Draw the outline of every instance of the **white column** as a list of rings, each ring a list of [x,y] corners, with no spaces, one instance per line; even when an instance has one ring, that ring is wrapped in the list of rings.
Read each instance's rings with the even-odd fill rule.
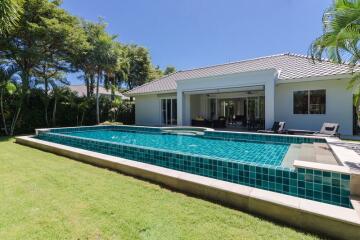
[[[191,121],[190,104],[190,94],[186,94],[181,91],[183,90],[178,89],[177,92],[177,125],[180,126],[187,126],[191,125]]]
[[[186,126],[190,126],[191,124],[191,107],[190,94],[183,94],[183,125]]]
[[[177,90],[177,124],[178,126],[182,126],[183,124],[183,94],[181,90]]]
[[[274,122],[275,118],[275,79],[270,80],[266,81],[265,86],[265,127],[266,129],[271,128]]]

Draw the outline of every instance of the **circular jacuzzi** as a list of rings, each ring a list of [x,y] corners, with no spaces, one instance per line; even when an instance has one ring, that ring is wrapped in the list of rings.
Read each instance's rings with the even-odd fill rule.
[[[213,131],[214,129],[203,127],[162,127],[161,130],[161,132],[167,134],[186,135],[204,135],[204,132],[207,131]]]

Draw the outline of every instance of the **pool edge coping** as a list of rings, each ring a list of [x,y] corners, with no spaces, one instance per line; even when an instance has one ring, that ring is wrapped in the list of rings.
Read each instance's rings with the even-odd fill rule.
[[[262,215],[275,219],[293,226],[343,239],[350,239],[342,235],[343,231],[339,231],[330,233],[328,231],[334,223],[346,229],[353,228],[357,230],[356,235],[360,237],[360,214],[355,210],[288,195],[224,181],[175,170],[127,159],[90,151],[32,138],[34,136],[23,136],[15,138],[17,143],[43,150],[99,166],[119,171],[134,176],[160,183],[179,191],[197,195],[203,198],[217,201],[235,207],[235,208]],[[292,217],[283,217],[279,212],[290,212]],[[306,224],[304,218],[309,222],[315,221],[318,224]]]

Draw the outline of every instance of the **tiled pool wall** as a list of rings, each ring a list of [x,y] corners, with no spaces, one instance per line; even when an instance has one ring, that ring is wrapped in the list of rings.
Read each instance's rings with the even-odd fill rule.
[[[204,137],[215,139],[233,140],[234,141],[238,140],[245,141],[243,140],[254,141],[268,142],[283,143],[290,144],[311,143],[317,142],[321,143],[325,143],[327,141],[323,138],[309,138],[297,136],[276,135],[270,134],[261,134],[233,132],[210,131],[206,131]]]
[[[204,157],[187,155],[153,149],[135,147],[113,143],[58,134],[62,132],[68,132],[69,130],[55,129],[49,133],[40,133],[37,138],[48,141],[79,148],[138,161],[181,171],[231,182],[272,191],[341,206],[351,208],[350,199],[350,175],[331,172],[300,168],[296,169],[290,169],[282,167],[265,166],[265,165],[226,161]],[[155,128],[139,129],[142,131],[159,131]],[[106,129],[121,129],[117,126],[113,128],[106,127]],[[128,126],[123,126],[128,130]],[[80,130],[86,130],[82,128]]]
[[[161,128],[153,127],[140,127],[136,126],[118,125],[110,126],[112,125],[106,125],[100,126],[102,125],[98,126],[89,126],[81,127],[61,128],[53,128],[48,130],[49,132],[56,133],[61,133],[78,131],[101,130],[122,130],[126,131],[143,132],[152,132],[157,133],[161,132]]]

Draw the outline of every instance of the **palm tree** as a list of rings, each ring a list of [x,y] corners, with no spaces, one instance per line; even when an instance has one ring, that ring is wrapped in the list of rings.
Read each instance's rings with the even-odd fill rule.
[[[54,101],[52,116],[52,125],[55,126],[56,126],[56,120],[57,108],[60,100],[65,100],[66,103],[69,95],[74,94],[68,87],[54,85],[52,89],[52,94]]]
[[[360,81],[360,73],[358,70],[358,65],[360,61],[360,52],[359,48],[360,32],[360,0],[334,0],[333,4],[324,12],[322,21],[323,23],[323,34],[314,41],[310,47],[309,52],[313,59],[321,61],[323,57],[327,58],[337,63],[344,63],[349,64],[350,69],[352,72],[352,77],[347,88],[352,89],[357,84],[355,91],[355,101],[356,109],[359,109],[360,85],[358,84]]]
[[[20,16],[21,11],[21,7],[20,6],[16,0],[0,0],[0,36],[9,32],[9,30],[13,29],[16,25]]]
[[[359,45],[358,45],[360,37],[360,0],[335,0],[332,6],[325,11],[323,15],[323,34],[312,43],[310,49],[310,53],[313,58],[320,60],[324,56],[336,62],[341,63],[345,62],[354,65],[358,63],[360,59]]]
[[[13,78],[19,73],[19,69],[15,66],[12,65],[7,67],[3,66],[0,67],[0,110],[2,118],[3,125],[4,127],[4,131],[6,135],[13,135],[14,130],[15,126],[20,110],[16,112],[12,121],[11,127],[9,132],[7,125],[4,108],[4,101],[3,97],[6,93],[10,95],[13,95],[16,91],[17,88],[13,80],[15,80]]]

